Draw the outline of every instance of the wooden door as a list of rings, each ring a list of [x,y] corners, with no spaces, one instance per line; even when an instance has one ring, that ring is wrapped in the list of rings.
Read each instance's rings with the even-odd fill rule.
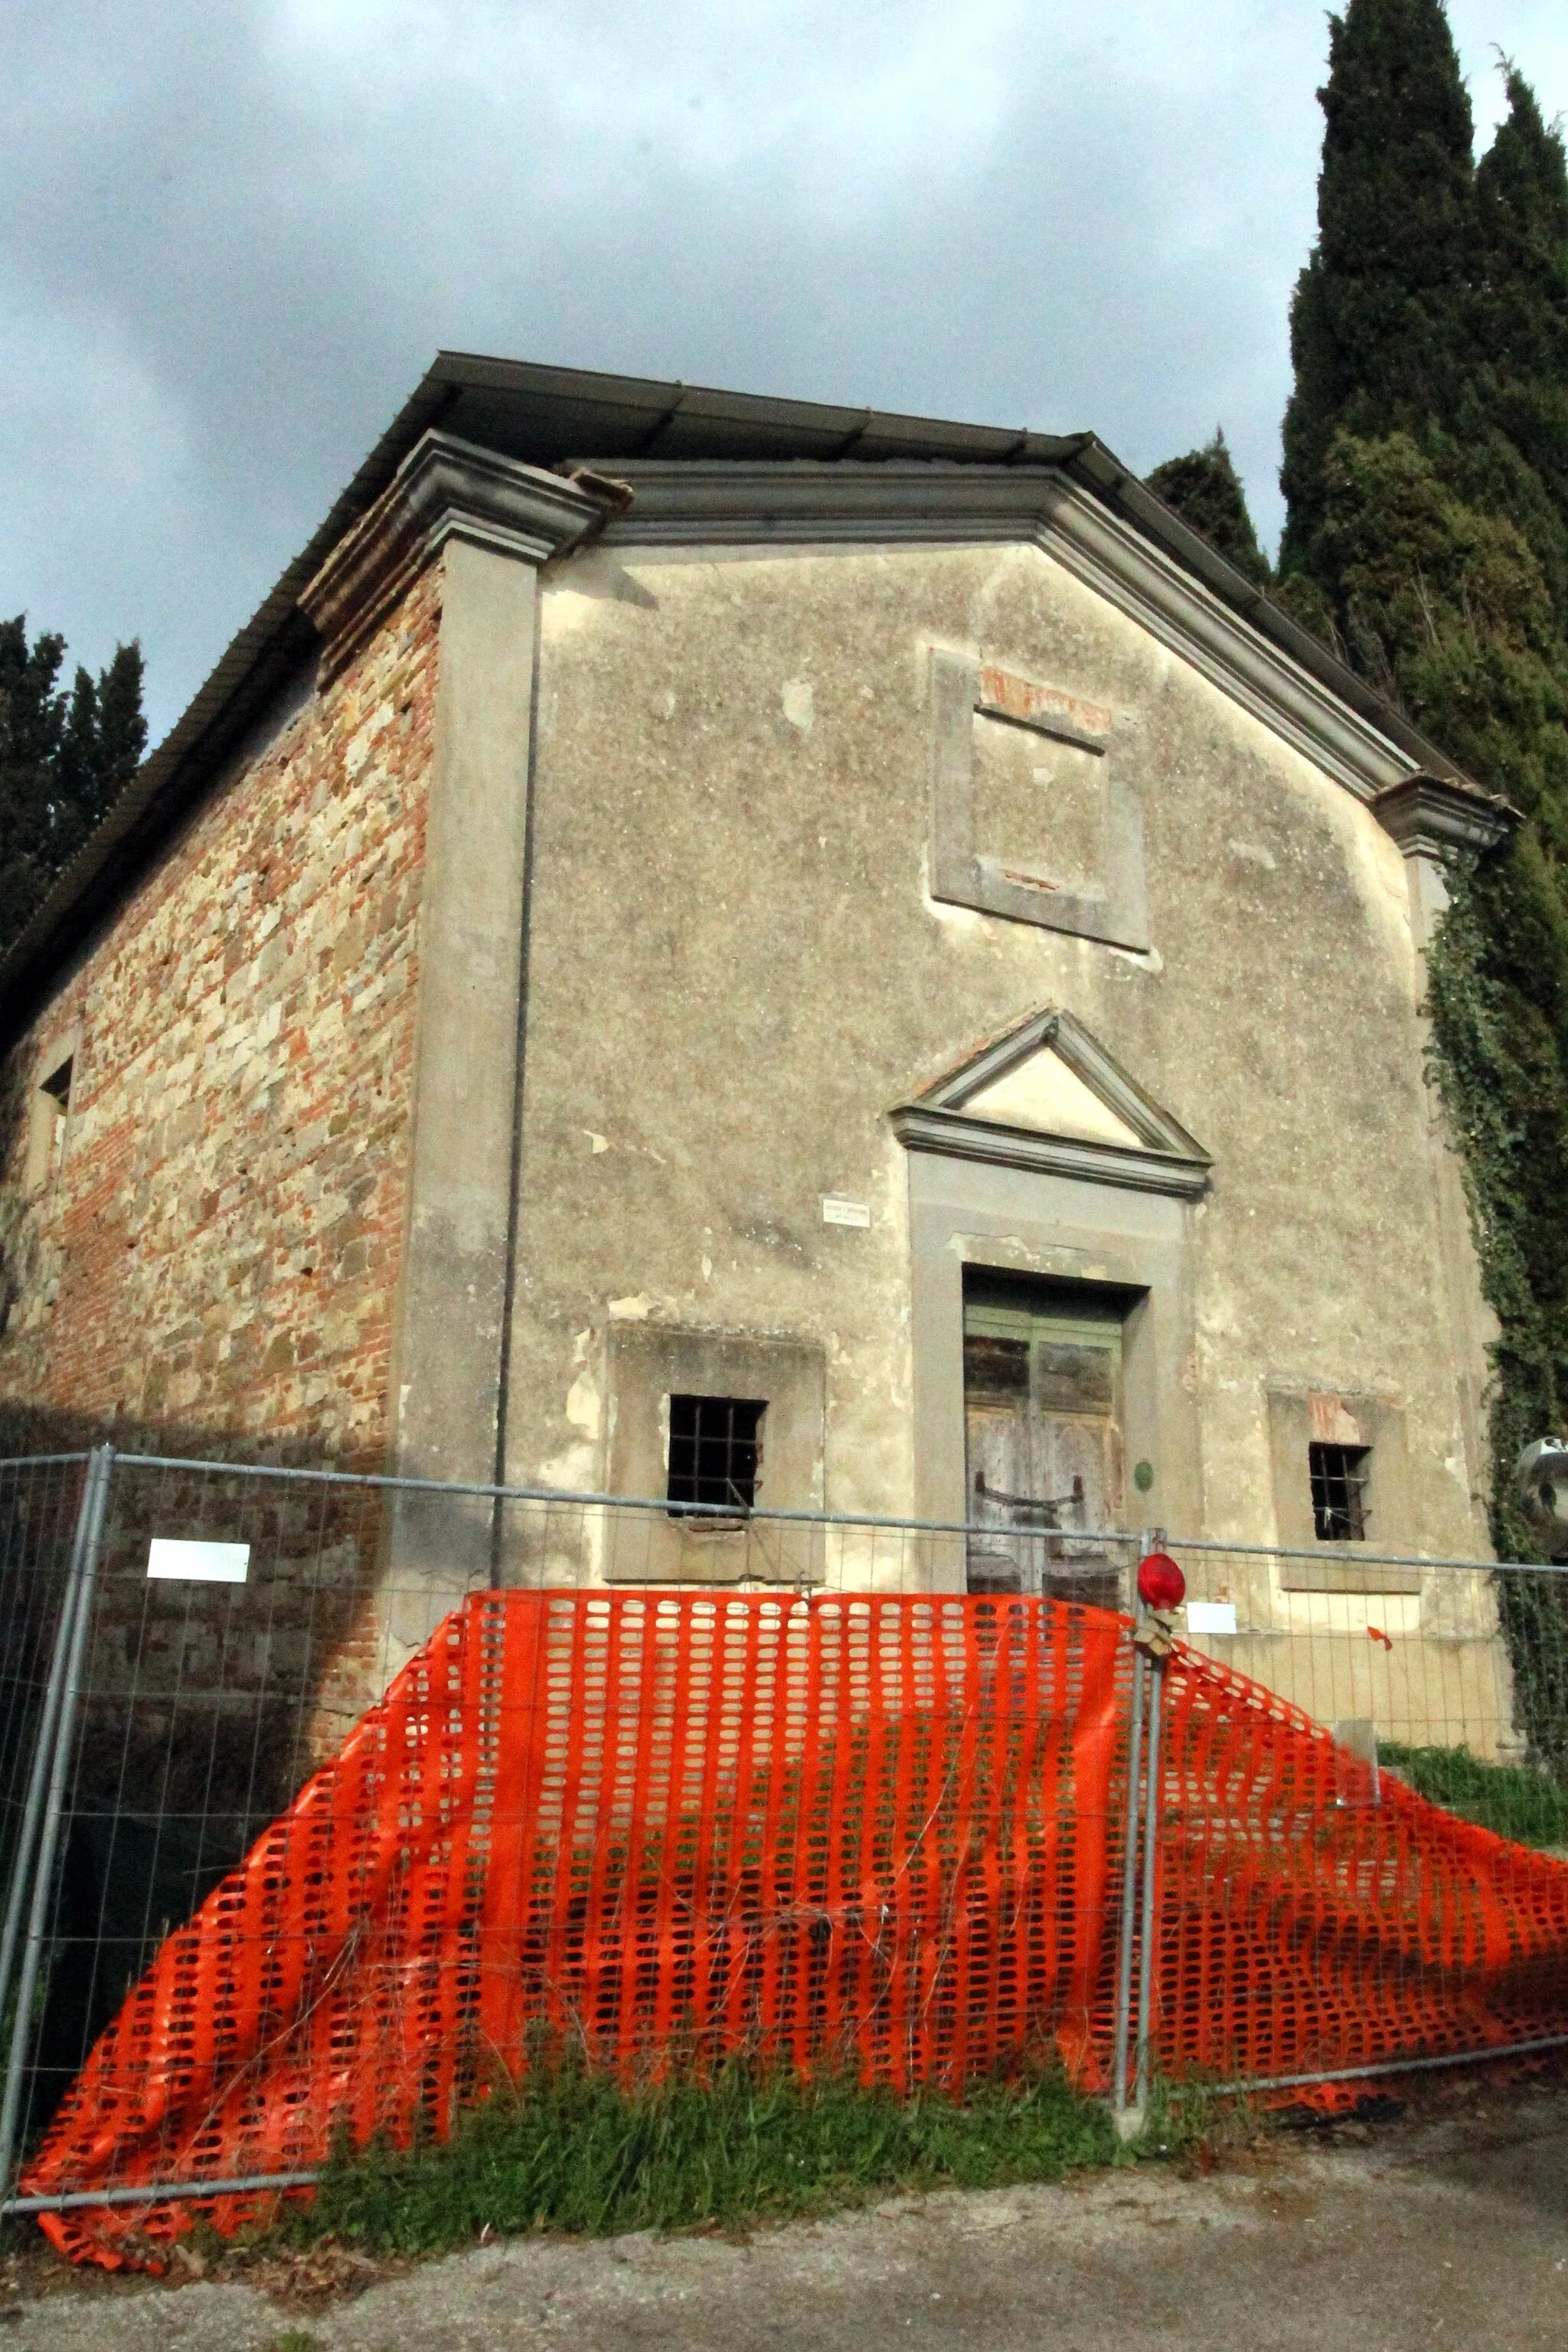
[[[1121,1317],[1117,1307],[1049,1294],[1037,1303],[1022,1286],[1010,1295],[987,1288],[965,1302],[964,1370],[969,1517],[975,1529],[968,1547],[969,1590],[1047,1594],[1114,1607],[1121,1600],[1122,1565],[1118,1550],[1094,1538],[1124,1524],[1121,1402]]]

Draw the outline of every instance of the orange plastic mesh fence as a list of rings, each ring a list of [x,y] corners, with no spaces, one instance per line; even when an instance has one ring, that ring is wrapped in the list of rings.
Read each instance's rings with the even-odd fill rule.
[[[337,2131],[438,2129],[501,2068],[520,2072],[541,2029],[627,2073],[742,2051],[764,2064],[853,2063],[873,2080],[958,2084],[1055,2045],[1084,2088],[1104,2088],[1111,2032],[1128,1706],[1126,1620],[1057,1602],[960,1598],[510,1593],[478,1596],[447,1622],[239,1869],[168,1942],[96,2049],[22,2181],[30,2195],[295,2170],[320,2163]],[[1568,2028],[1568,1866],[1459,1821],[1349,1757],[1322,1728],[1260,1686],[1179,1648],[1164,1677],[1155,2039],[1166,2073],[1270,2076],[1514,2042]],[[147,2260],[201,2210],[226,2230],[268,2208],[239,2197],[45,2215],[55,2242],[82,2259]]]
[[[1001,2070],[1055,2038],[1070,2065],[1092,2077],[1110,2021],[1099,2011],[1115,1840],[1110,1808],[1125,1717],[1125,1654],[1116,1617],[1075,1607],[971,1598],[726,1596],[508,1592],[475,1596],[441,1628],[249,1856],[164,1948],[95,2049],[21,2184],[27,2195],[294,2170],[322,2162],[338,2130],[406,2136],[422,2117],[437,2128],[500,2067],[520,2072],[541,2028],[624,2072],[746,2051],[763,2063],[847,2063],[895,2086]],[[190,2206],[75,2209],[43,2222],[61,2248],[98,2261],[141,2256],[190,2224]],[[205,2209],[226,2230],[255,2215],[258,2200],[235,2196]]]
[[[1158,1868],[1157,2044],[1168,2075],[1202,2072],[1214,2081],[1319,2073],[1512,2043],[1568,2031],[1568,1864],[1457,1818],[1336,1745],[1329,1732],[1258,1684],[1180,1648],[1166,1671]],[[1310,2096],[1326,2106],[1358,2095],[1326,2085]]]

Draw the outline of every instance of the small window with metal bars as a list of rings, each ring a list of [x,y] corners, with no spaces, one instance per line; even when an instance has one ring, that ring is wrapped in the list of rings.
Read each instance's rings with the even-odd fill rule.
[[[670,1517],[681,1516],[700,1505],[743,1516],[754,1507],[762,1455],[762,1426],[767,1401],[710,1396],[672,1394],[669,1399],[669,1436],[667,1496]]]
[[[1369,1513],[1366,1497],[1372,1449],[1314,1442],[1310,1446],[1310,1475],[1316,1538],[1323,1542],[1364,1541]]]

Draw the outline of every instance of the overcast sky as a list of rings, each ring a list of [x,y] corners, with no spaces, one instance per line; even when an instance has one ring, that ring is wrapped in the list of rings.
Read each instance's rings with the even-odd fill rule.
[[[1289,385],[1287,301],[1312,236],[1327,17],[1312,0],[58,0],[5,8],[0,39],[0,609],[60,630],[95,668],[121,636],[144,642],[153,740],[167,728],[441,346],[1058,432],[1090,426],[1140,472],[1226,427],[1265,535],[1278,531],[1278,425]],[[1552,116],[1568,105],[1568,9],[1562,0],[1453,0],[1451,14],[1484,139],[1499,110],[1494,47],[1515,57]]]

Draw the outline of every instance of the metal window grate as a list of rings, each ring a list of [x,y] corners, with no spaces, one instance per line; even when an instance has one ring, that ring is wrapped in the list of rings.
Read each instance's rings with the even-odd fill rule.
[[[690,1395],[670,1396],[668,1498],[672,1516],[693,1505],[750,1512],[754,1506],[762,1451],[761,1428],[766,1401]]]
[[[1313,1442],[1310,1446],[1310,1472],[1315,1530],[1318,1540],[1329,1542],[1364,1541],[1368,1513],[1366,1500],[1371,1449]]]

